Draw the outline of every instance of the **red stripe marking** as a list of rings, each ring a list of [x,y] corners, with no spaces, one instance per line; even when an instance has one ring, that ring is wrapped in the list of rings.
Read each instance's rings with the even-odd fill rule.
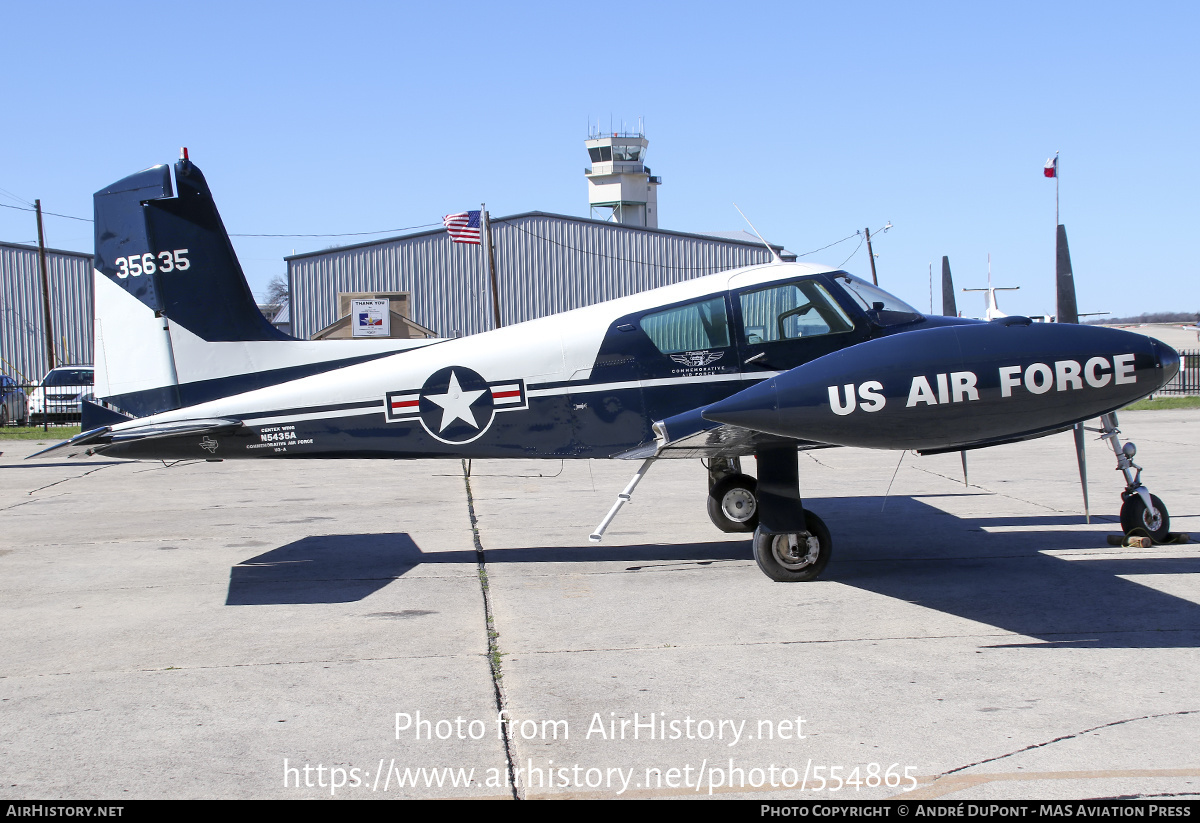
[[[507,398],[520,397],[520,389],[504,392],[498,392],[493,390],[492,394],[494,399],[503,399]]]

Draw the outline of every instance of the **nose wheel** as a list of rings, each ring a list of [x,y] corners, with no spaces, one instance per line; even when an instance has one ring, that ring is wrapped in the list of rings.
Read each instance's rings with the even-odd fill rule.
[[[1141,494],[1135,493],[1126,496],[1120,512],[1122,529],[1127,535],[1136,533],[1135,529],[1143,531],[1156,543],[1164,543],[1169,541],[1170,537],[1169,527],[1170,523],[1168,511],[1162,501],[1155,495],[1149,495],[1152,506],[1147,506]]]

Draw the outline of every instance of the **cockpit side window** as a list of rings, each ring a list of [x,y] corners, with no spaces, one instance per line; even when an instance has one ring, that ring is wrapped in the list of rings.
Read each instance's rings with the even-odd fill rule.
[[[752,345],[776,341],[815,337],[852,331],[855,325],[825,288],[816,280],[806,280],[745,292],[739,295],[746,344]]]
[[[716,348],[725,348],[730,345],[729,328],[725,302],[721,296],[645,315],[640,320],[641,327],[660,351],[666,354]]]

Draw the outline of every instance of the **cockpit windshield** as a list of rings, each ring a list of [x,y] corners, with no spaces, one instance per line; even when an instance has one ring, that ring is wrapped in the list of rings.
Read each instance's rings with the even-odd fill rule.
[[[914,308],[893,295],[866,281],[844,272],[840,272],[834,275],[836,282],[845,289],[880,326],[898,325],[920,320],[924,317]]]

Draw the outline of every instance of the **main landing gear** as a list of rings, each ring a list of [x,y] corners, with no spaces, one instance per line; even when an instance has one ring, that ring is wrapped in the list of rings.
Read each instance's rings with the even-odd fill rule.
[[[1171,538],[1169,514],[1163,502],[1143,485],[1140,478],[1142,468],[1133,462],[1137,449],[1131,441],[1121,445],[1117,419],[1114,412],[1101,416],[1101,429],[1088,429],[1100,434],[1101,439],[1107,440],[1117,458],[1117,469],[1123,473],[1126,481],[1126,488],[1121,495],[1123,502],[1120,512],[1121,526],[1126,535],[1136,535],[1139,531],[1156,543],[1169,542]]]
[[[709,482],[708,513],[713,523],[724,532],[753,532],[753,550],[757,565],[771,579],[780,582],[803,582],[817,578],[829,561],[832,551],[832,540],[828,529],[818,516],[804,508],[799,492],[797,454],[794,446],[758,450],[758,480],[742,473],[739,458],[714,458],[709,465]]]
[[[726,533],[753,532],[758,524],[757,480],[741,472],[740,459],[736,458],[713,458],[709,465],[709,491],[707,509],[710,519],[717,528]]]
[[[791,445],[757,451],[758,480],[742,473],[739,458],[714,458],[709,465],[709,484],[708,513],[714,524],[723,531],[734,533],[753,533],[753,551],[757,565],[771,579],[780,582],[803,582],[817,578],[828,564],[832,551],[832,540],[828,529],[818,516],[804,508],[799,491],[797,449]],[[589,539],[598,543],[621,507],[631,499],[634,489],[657,458],[650,457],[645,460]]]
[[[810,511],[805,510],[806,532],[778,534],[768,534],[759,529],[755,531],[753,542],[755,560],[760,569],[773,580],[779,582],[804,582],[812,580],[819,576],[830,559],[832,544],[830,533],[821,519]]]

